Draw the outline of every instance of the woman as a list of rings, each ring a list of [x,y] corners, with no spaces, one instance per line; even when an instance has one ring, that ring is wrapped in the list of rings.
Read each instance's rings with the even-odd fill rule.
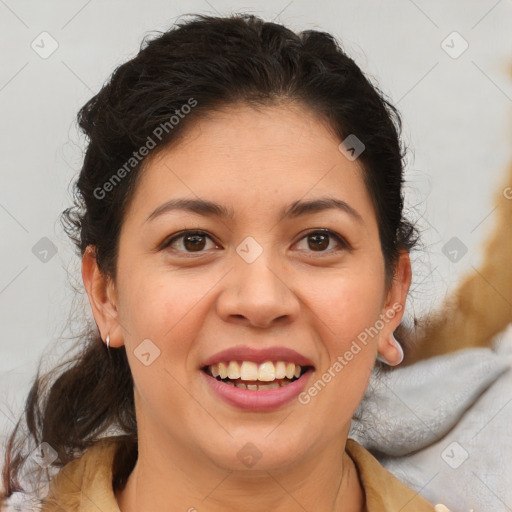
[[[132,512],[141,510],[430,511],[435,507],[393,477],[362,446],[347,438],[353,414],[362,399],[377,358],[391,367],[400,364],[404,354],[393,334],[400,326],[411,277],[409,253],[415,242],[415,230],[402,216],[403,151],[399,140],[400,116],[328,34],[308,30],[298,35],[282,26],[240,14],[229,18],[195,17],[147,43],[136,57],[118,68],[104,88],[79,111],[79,124],[90,140],[76,188],[76,205],[63,213],[67,227],[81,254],[83,281],[97,326],[80,353],[46,388],[47,379],[36,381],[27,402],[27,425],[38,450],[29,458],[12,434],[3,477],[7,496],[16,491],[30,461],[46,469],[59,468],[44,499],[42,511],[91,510]]]

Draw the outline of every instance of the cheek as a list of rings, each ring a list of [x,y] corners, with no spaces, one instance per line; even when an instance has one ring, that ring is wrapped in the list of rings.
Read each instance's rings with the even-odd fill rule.
[[[190,422],[196,422],[196,417],[201,417],[201,410],[185,391],[188,387],[192,368],[189,358],[193,342],[197,337],[202,325],[202,318],[206,315],[207,293],[214,285],[215,281],[211,282],[203,276],[178,276],[176,272],[168,272],[154,269],[144,272],[131,271],[123,276],[119,271],[119,312],[127,355],[134,382],[136,396],[146,413],[164,423],[169,423],[169,410]],[[149,362],[147,366],[141,357],[142,342],[146,344],[143,353],[149,353]]]
[[[319,318],[324,326],[324,341],[329,340],[329,347],[341,350],[367,328],[375,324],[382,310],[384,293],[384,285],[382,276],[374,276],[367,272],[358,272],[352,269],[348,269],[337,276],[329,275],[324,282],[315,279],[316,284],[310,286],[306,296],[310,307]]]
[[[214,290],[219,277],[202,273],[180,273],[156,267],[140,272],[134,264],[129,272],[119,272],[119,315],[123,331],[124,341],[128,355],[131,359],[143,340],[151,340],[158,348],[160,352],[157,362],[159,366],[166,368],[183,381],[191,369],[188,360],[193,342],[197,339],[207,313],[206,309],[209,303],[208,292]],[[139,365],[138,361],[134,360],[134,372]]]
[[[160,268],[149,269],[145,271],[138,271],[136,266],[132,266],[130,272],[125,272],[124,279],[120,271],[119,285],[120,295],[120,316],[121,322],[128,332],[129,337],[138,336],[153,337],[157,340],[162,340],[172,334],[192,311],[211,286],[208,277],[204,275],[181,275],[177,272]]]
[[[318,282],[315,288],[316,292],[308,294],[309,306],[315,314],[315,326],[320,339],[320,349],[324,356],[315,377],[303,398],[303,403],[311,403],[319,414],[332,415],[335,426],[349,421],[365,392],[374,365],[378,335],[374,328],[380,318],[384,288],[382,276],[376,276],[366,272],[358,273],[354,271],[341,274],[336,278],[331,277],[324,283]]]

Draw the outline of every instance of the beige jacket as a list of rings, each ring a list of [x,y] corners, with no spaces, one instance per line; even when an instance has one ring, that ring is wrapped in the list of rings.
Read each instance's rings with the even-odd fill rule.
[[[40,512],[120,512],[114,493],[112,483],[113,479],[112,465],[116,447],[115,438],[105,438],[87,450],[82,457],[71,462],[61,469],[50,485],[50,492]],[[355,463],[366,497],[365,512],[450,512],[441,505],[435,507],[401,482],[389,472],[363,447],[351,438],[347,440],[346,451]]]

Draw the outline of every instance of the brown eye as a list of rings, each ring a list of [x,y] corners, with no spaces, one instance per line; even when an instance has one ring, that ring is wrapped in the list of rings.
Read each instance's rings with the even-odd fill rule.
[[[183,237],[183,245],[187,250],[194,251],[200,251],[204,248],[206,244],[205,237],[201,235],[190,235]]]
[[[207,234],[201,231],[185,231],[178,235],[176,235],[166,241],[161,248],[162,249],[171,248],[179,252],[192,253],[197,253],[204,252],[204,250],[207,245],[207,241],[210,240],[214,247],[218,247]]]
[[[307,240],[307,250],[315,252],[329,252],[332,250],[336,250],[336,242],[338,246],[338,250],[343,249],[348,249],[349,247],[348,243],[340,236],[329,230],[317,230],[307,234],[300,242],[303,240]],[[329,248],[332,244],[333,240],[335,242],[334,247]]]
[[[326,249],[329,245],[329,235],[322,233],[314,233],[309,235],[308,236],[308,244],[309,248],[315,251],[319,250],[322,251]]]

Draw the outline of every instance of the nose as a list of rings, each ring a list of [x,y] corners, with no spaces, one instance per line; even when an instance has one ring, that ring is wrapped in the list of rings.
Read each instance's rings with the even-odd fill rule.
[[[224,287],[217,300],[217,312],[222,319],[227,322],[234,322],[260,328],[267,328],[277,323],[282,324],[292,321],[298,317],[300,308],[300,302],[296,294],[291,288],[289,272],[285,272],[284,267],[264,256],[265,252],[255,261],[248,263],[236,255],[234,266],[223,281]]]

